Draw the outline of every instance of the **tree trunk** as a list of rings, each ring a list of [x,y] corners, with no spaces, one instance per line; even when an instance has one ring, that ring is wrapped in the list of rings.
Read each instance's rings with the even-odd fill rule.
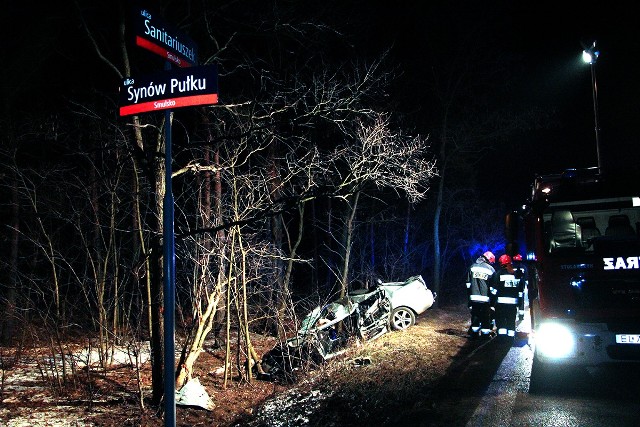
[[[220,167],[220,152],[217,148],[214,154],[214,163],[216,167],[216,171],[214,181],[214,207],[216,219],[215,225],[222,224],[222,181]],[[220,292],[220,300],[218,305],[222,307],[226,306],[227,294],[225,286],[228,288],[229,284],[226,274],[226,263],[225,254],[221,251],[218,255],[218,275],[217,282]],[[217,340],[220,331],[225,320],[226,311],[218,309],[214,317],[214,334]],[[217,241],[221,242],[226,241],[227,233],[223,230],[219,230],[216,235]]]
[[[160,234],[152,238],[152,246],[150,266],[151,267],[150,294],[151,320],[152,318],[151,331],[151,342],[152,384],[152,403],[157,406],[161,403],[164,392],[163,370],[164,362],[164,343],[163,334],[164,326],[162,308],[164,297],[162,276],[162,244],[160,236]]]
[[[374,275],[376,271],[376,258],[375,254],[376,238],[375,234],[374,225],[372,221],[369,226],[369,235],[370,257],[370,261],[369,259],[370,264],[369,271]]]
[[[433,273],[432,282],[433,290],[436,294],[440,294],[441,282],[441,258],[440,235],[440,224],[445,186],[445,179],[446,163],[445,152],[446,138],[441,138],[440,156],[441,164],[436,201],[436,205],[434,214],[433,229],[433,239],[434,249],[433,254],[434,258],[433,265]],[[434,307],[438,307],[439,298],[434,303]]]
[[[340,293],[341,298],[346,295],[348,286],[348,279],[351,249],[351,245],[353,230],[353,224],[357,208],[360,192],[355,192],[354,197],[353,204],[347,203],[348,207],[344,229],[345,233],[344,246],[344,256],[340,282],[341,286]]]
[[[214,245],[213,240],[209,234],[205,234],[201,243],[203,250],[195,267],[200,270],[195,272],[194,276],[199,282],[196,286],[200,293],[195,290],[193,296],[196,307],[193,314],[195,326],[185,342],[178,366],[176,385],[180,387],[188,381],[193,371],[193,367],[201,352],[206,338],[213,328],[215,323],[222,318],[219,307],[225,299],[224,291],[228,285],[223,272],[224,266],[224,254],[220,253],[216,256],[213,252]],[[216,174],[214,179],[210,170],[205,170],[200,196],[200,206],[201,218],[203,227],[210,227],[221,222],[221,185],[219,168],[215,168]],[[210,291],[206,291],[209,287],[207,282],[210,277],[210,264],[212,257],[218,261],[218,276],[214,288]],[[209,149],[205,149],[204,158],[205,164],[209,167],[211,154]],[[215,151],[214,160],[215,166],[219,165],[219,152]],[[221,241],[225,234],[221,231],[215,236]],[[213,135],[209,132],[208,142],[213,142]],[[207,119],[205,119],[206,128],[210,129]],[[215,208],[216,222],[212,217]],[[215,194],[213,198],[212,184]]]
[[[283,328],[284,318],[284,310],[289,290],[285,288],[284,277],[284,269],[283,262],[278,256],[272,261],[275,265],[275,288],[269,301],[273,301],[275,305],[276,322],[275,327],[276,334],[279,339],[285,339],[285,332]],[[268,176],[268,182],[271,200],[277,200],[281,198],[281,183],[279,167],[276,158],[278,147],[277,140],[270,145],[269,157]],[[283,228],[284,228],[282,215],[273,215],[271,218],[271,233],[274,246],[279,249],[283,249]]]
[[[411,205],[412,204],[408,203],[406,213],[404,234],[403,243],[403,277],[407,277],[408,275],[413,273],[410,269],[410,250],[409,246],[410,240],[410,234],[411,212]]]
[[[290,247],[289,259],[287,263],[284,278],[282,284],[282,290],[278,307],[278,325],[280,326],[278,332],[278,338],[282,340],[286,338],[286,331],[282,327],[284,318],[285,318],[287,305],[292,304],[290,293],[290,281],[294,264],[294,259],[297,254],[297,250],[301,242],[304,228],[304,216],[305,204],[303,203],[298,206],[299,219],[298,217],[298,226],[296,242]]]
[[[147,226],[150,237],[149,250],[145,248],[144,232],[141,220],[140,200],[137,191],[135,202],[135,222],[139,225],[138,237],[144,259],[145,276],[146,304],[148,309],[147,316],[149,325],[152,375],[152,404],[157,405],[161,403],[164,390],[163,372],[164,360],[164,341],[163,336],[164,326],[162,308],[164,298],[162,266],[163,200],[165,191],[164,180],[164,161],[153,160],[152,166],[144,171],[154,188],[150,195],[155,207],[155,215],[150,215],[151,223]],[[134,134],[135,148],[140,155],[144,155],[145,151],[144,139],[141,130],[141,124],[138,116],[132,116]],[[135,182],[135,188],[139,190],[138,181],[138,163],[134,158]],[[155,152],[161,152],[161,136],[159,136],[157,146],[151,149]]]
[[[20,230],[18,190],[18,181],[13,171],[11,190],[11,232],[9,264],[9,280],[5,294],[6,301],[4,307],[2,329],[2,343],[6,345],[10,345],[14,332],[14,324],[16,312],[17,290],[19,285],[18,280],[18,251]]]

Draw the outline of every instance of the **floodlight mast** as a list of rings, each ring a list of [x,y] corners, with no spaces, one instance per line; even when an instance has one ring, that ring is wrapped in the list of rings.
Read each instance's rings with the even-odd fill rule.
[[[583,50],[582,57],[583,61],[590,65],[591,73],[591,79],[593,98],[593,103],[595,127],[595,133],[597,157],[598,172],[602,172],[601,156],[600,149],[600,134],[598,108],[598,103],[597,86],[595,65],[599,56],[599,51],[596,47],[596,41],[594,41],[590,47]]]

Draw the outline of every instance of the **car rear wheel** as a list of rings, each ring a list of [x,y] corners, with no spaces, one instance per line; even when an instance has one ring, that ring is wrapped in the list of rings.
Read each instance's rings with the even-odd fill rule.
[[[394,309],[391,315],[390,323],[393,330],[404,330],[415,324],[415,316],[414,312],[410,309],[405,307],[399,307]]]

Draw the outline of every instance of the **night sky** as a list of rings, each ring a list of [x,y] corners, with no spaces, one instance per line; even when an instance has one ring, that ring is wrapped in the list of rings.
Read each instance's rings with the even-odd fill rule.
[[[482,38],[479,48],[505,59],[505,74],[511,80],[510,96],[551,113],[551,120],[547,128],[528,131],[515,136],[507,148],[496,153],[488,163],[486,177],[497,194],[512,194],[508,202],[529,196],[529,184],[535,174],[553,173],[566,169],[597,166],[593,95],[590,66],[582,61],[582,50],[595,40],[600,53],[595,69],[597,85],[601,159],[604,171],[637,171],[638,156],[636,123],[640,117],[638,68],[640,55],[640,19],[629,7],[617,2],[495,2],[443,2],[428,6],[414,1],[414,7],[386,9],[389,34],[404,51],[404,66],[427,70],[431,59],[420,56],[420,52],[428,52],[433,43],[452,47],[457,39],[468,36],[469,43],[477,42],[476,34]]]
[[[599,101],[600,147],[605,168],[621,170],[633,168],[639,161],[635,124],[640,114],[639,106],[638,60],[640,53],[639,20],[630,7],[618,2],[573,2],[455,1],[429,2],[421,1],[391,2],[373,1],[362,3],[362,15],[345,17],[345,20],[364,19],[370,27],[366,34],[354,35],[371,53],[391,46],[392,56],[402,71],[402,78],[394,87],[403,103],[398,109],[419,114],[429,114],[429,108],[421,103],[420,89],[426,84],[429,71],[434,62],[458,52],[460,43],[467,43],[480,51],[504,60],[505,81],[509,82],[509,102],[519,101],[553,113],[553,123],[545,129],[536,129],[514,136],[507,148],[495,153],[486,163],[488,185],[499,194],[514,194],[514,199],[527,197],[533,174],[555,172],[563,168],[597,166],[590,67],[581,61],[581,50],[595,40],[601,53],[596,69]],[[47,4],[34,7],[27,2],[11,2],[3,13],[4,91],[44,94],[56,90],[70,94],[77,90],[72,83],[88,78],[103,79],[94,71],[100,66],[95,57],[89,57],[84,49],[88,46],[72,10]],[[99,83],[108,86],[111,76]],[[21,27],[14,22],[25,22]]]

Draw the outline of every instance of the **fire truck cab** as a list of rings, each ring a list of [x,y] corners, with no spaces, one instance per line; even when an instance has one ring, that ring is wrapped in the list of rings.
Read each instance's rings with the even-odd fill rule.
[[[507,238],[512,247],[521,247],[524,243],[528,269],[529,300],[534,346],[534,366],[565,365],[595,366],[610,363],[640,362],[640,186],[638,182],[617,181],[600,173],[596,167],[582,170],[571,169],[558,174],[537,176],[533,184],[531,197],[521,213],[507,214]]]

